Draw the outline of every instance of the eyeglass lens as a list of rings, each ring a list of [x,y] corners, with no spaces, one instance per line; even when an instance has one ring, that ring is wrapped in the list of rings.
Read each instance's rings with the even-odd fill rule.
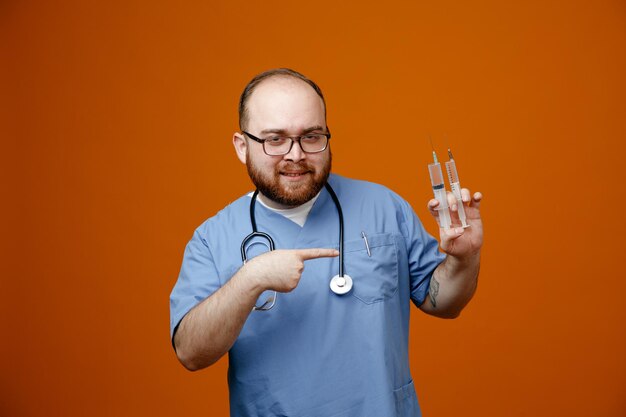
[[[270,155],[283,155],[289,153],[293,145],[293,141],[298,141],[303,151],[309,153],[314,153],[323,151],[326,148],[328,140],[327,136],[323,135],[306,135],[295,139],[288,137],[275,137],[266,139],[263,144],[265,152]]]

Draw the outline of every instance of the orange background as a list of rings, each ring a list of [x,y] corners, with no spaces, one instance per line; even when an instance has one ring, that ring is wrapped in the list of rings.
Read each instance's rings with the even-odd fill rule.
[[[425,416],[626,416],[626,361],[624,245],[624,166],[626,127],[626,4],[622,1],[423,1],[347,2],[322,0],[312,3],[285,1],[106,1],[8,2],[0,3],[2,171],[2,234],[0,416],[175,416],[227,415],[226,359],[199,373],[189,373],[176,361],[168,336],[168,295],[177,277],[184,247],[196,226],[251,187],[243,166],[237,161],[229,138],[237,128],[237,99],[246,82],[260,70],[287,65],[317,80],[327,97],[335,173],[383,183],[410,200],[432,234],[436,229],[424,206],[431,195],[427,169],[431,134],[441,157],[449,143],[454,151],[463,185],[484,192],[485,242],[479,292],[458,320],[445,321],[414,313],[411,325],[411,367]]]

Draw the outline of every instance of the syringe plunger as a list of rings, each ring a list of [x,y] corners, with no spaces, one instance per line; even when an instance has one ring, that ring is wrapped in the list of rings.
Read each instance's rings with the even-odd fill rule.
[[[438,210],[440,227],[444,229],[449,229],[451,225],[450,212],[449,214],[447,199],[443,174],[442,175],[441,165],[437,162],[428,165],[435,200],[438,200],[439,204],[436,210]],[[435,160],[436,162],[436,155]]]
[[[464,228],[469,227],[467,222],[462,199],[461,190],[460,184],[455,162],[452,155],[450,149],[448,149],[448,153],[450,160],[445,163],[451,190],[453,194],[457,200],[457,210],[459,218]]]

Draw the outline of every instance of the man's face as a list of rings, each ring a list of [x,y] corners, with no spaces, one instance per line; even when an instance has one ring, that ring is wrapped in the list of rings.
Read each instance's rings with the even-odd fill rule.
[[[262,145],[239,134],[235,134],[234,141],[240,160],[246,164],[251,179],[262,195],[271,200],[269,204],[277,208],[295,207],[308,201],[316,195],[325,184],[331,169],[331,155],[329,146],[324,152],[312,154],[304,153],[298,143],[294,143],[288,155],[270,156],[264,153]],[[321,99],[310,86],[302,81],[289,77],[266,79],[256,87],[247,104],[249,116],[246,131],[260,138],[277,135],[284,136],[293,136],[314,132],[327,133],[324,107]]]

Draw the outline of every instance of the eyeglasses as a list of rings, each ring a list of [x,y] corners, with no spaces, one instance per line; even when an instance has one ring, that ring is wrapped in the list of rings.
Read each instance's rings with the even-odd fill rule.
[[[327,147],[331,136],[330,132],[325,134],[317,133],[312,133],[296,136],[272,136],[263,139],[255,136],[247,132],[243,131],[241,132],[255,141],[262,144],[264,152],[270,156],[276,156],[288,154],[292,149],[294,142],[298,142],[303,152],[308,153],[316,153],[323,152]]]

